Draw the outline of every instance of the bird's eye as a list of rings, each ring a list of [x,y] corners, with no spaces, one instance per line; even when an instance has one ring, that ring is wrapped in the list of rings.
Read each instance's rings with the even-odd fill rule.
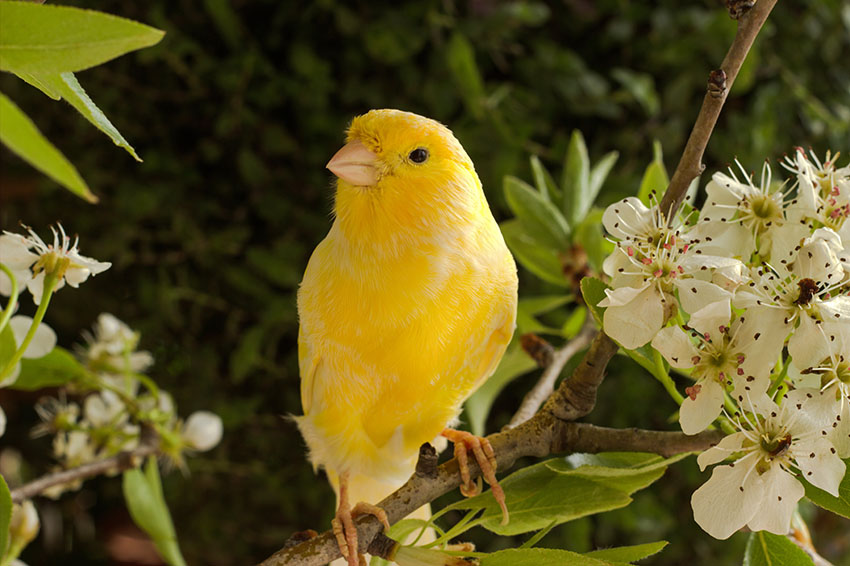
[[[411,161],[418,164],[424,163],[428,159],[429,153],[427,149],[423,148],[417,148],[410,152],[409,156],[408,156]]]

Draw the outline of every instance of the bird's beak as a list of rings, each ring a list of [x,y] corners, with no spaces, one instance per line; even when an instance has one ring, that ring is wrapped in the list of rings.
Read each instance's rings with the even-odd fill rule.
[[[353,140],[341,148],[326,165],[329,170],[341,179],[355,186],[371,186],[376,184],[378,180],[377,160],[378,156],[373,152],[366,148],[364,144],[358,140]]]

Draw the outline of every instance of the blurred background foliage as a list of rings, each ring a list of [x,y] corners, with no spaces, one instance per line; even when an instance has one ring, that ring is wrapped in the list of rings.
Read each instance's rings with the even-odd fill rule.
[[[297,362],[295,292],[310,252],[330,227],[331,177],[323,166],[340,145],[349,119],[371,108],[393,107],[428,115],[449,125],[473,158],[497,218],[508,217],[501,189],[504,174],[532,180],[527,158],[534,153],[557,176],[573,128],[583,131],[594,162],[611,149],[621,153],[598,201],[603,205],[636,191],[656,138],[663,143],[667,168],[672,172],[703,97],[708,71],[720,63],[736,29],[720,1],[565,0],[549,3],[486,0],[389,3],[336,1],[161,0],[65,2],[135,19],[168,31],[162,43],[78,75],[84,88],[145,160],[138,165],[63,103],[56,103],[9,74],[0,76],[0,86],[78,168],[102,202],[92,207],[35,172],[3,148],[0,152],[0,228],[15,231],[20,220],[44,235],[57,219],[81,236],[82,252],[115,266],[78,290],[63,290],[52,304],[48,321],[68,348],[101,312],[111,312],[142,332],[141,346],[156,355],[155,379],[174,395],[182,414],[207,408],[223,416],[226,434],[220,448],[190,460],[191,477],[167,476],[164,484],[188,562],[215,565],[253,563],[269,555],[295,530],[327,528],[334,507],[331,489],[307,464],[300,435],[286,416],[300,412]],[[733,89],[705,158],[709,173],[737,158],[750,170],[796,146],[850,151],[850,5],[840,0],[784,0],[770,18]],[[688,503],[691,492],[704,478],[690,458],[670,468],[664,481],[638,494],[629,508],[569,523],[553,531],[540,544],[577,550],[666,539],[673,543],[647,564],[678,564],[697,556],[701,564],[739,563],[747,535],[737,534],[727,544],[712,540],[694,524]],[[121,536],[131,536],[117,480],[100,479],[55,503],[42,504],[43,544],[33,544],[22,557],[30,564],[122,564],[114,548]],[[673,406],[661,388],[628,359],[616,358],[590,421],[615,426],[669,427]],[[49,441],[28,439],[34,397],[6,390],[1,393],[11,426],[3,440],[21,449],[31,476],[48,466]],[[847,523],[805,507],[818,548],[838,564],[850,564]],[[537,375],[531,373],[512,383],[498,398],[488,420],[488,432],[504,425]],[[521,270],[521,295],[562,292]],[[472,537],[483,551],[516,544],[480,533]]]

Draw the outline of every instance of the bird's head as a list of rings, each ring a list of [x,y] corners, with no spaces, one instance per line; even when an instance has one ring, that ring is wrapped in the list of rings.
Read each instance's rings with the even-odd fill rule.
[[[480,183],[468,155],[449,129],[438,122],[412,113],[388,109],[371,111],[353,119],[347,133],[347,143],[333,157],[326,166],[338,177],[335,210],[338,219],[360,234],[383,230],[397,233],[445,230],[447,224],[462,222],[465,218],[480,214],[482,205],[486,207]]]

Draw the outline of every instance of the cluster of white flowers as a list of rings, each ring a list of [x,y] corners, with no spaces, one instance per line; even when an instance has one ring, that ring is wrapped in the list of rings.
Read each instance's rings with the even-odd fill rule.
[[[679,422],[685,434],[698,434],[720,417],[737,430],[697,459],[701,468],[727,460],[731,462],[714,468],[711,478],[691,497],[695,519],[710,535],[723,540],[743,526],[785,535],[804,489],[800,477],[835,496],[846,469],[842,459],[850,455],[850,166],[837,167],[837,154],[822,161],[798,148],[782,165],[793,175],[785,184],[774,183],[769,165],[764,166],[758,186],[751,174],[715,173],[706,188],[707,198],[701,210],[687,209],[670,222],[657,206],[648,208],[633,196],[610,206],[602,219],[606,229],[618,242],[603,266],[611,284],[599,306],[606,307],[603,320],[605,333],[630,350],[650,343],[675,368],[695,380],[679,410]]]
[[[140,335],[111,314],[103,313],[98,318],[92,333],[85,333],[86,346],[79,348],[78,355],[87,368],[96,376],[101,387],[83,399],[82,408],[76,403],[67,401],[64,395],[57,398],[41,398],[35,408],[42,421],[33,431],[34,435],[54,434],[53,446],[54,456],[65,468],[76,467],[91,461],[133,449],[139,445],[143,432],[138,423],[145,422],[154,427],[160,439],[162,451],[178,465],[182,464],[181,453],[186,450],[205,451],[217,445],[221,438],[223,429],[220,417],[207,411],[194,412],[185,422],[178,418],[172,398],[166,391],[141,388],[142,373],[153,364],[153,358],[149,352],[136,350]],[[54,496],[79,485],[64,485],[49,494]]]

